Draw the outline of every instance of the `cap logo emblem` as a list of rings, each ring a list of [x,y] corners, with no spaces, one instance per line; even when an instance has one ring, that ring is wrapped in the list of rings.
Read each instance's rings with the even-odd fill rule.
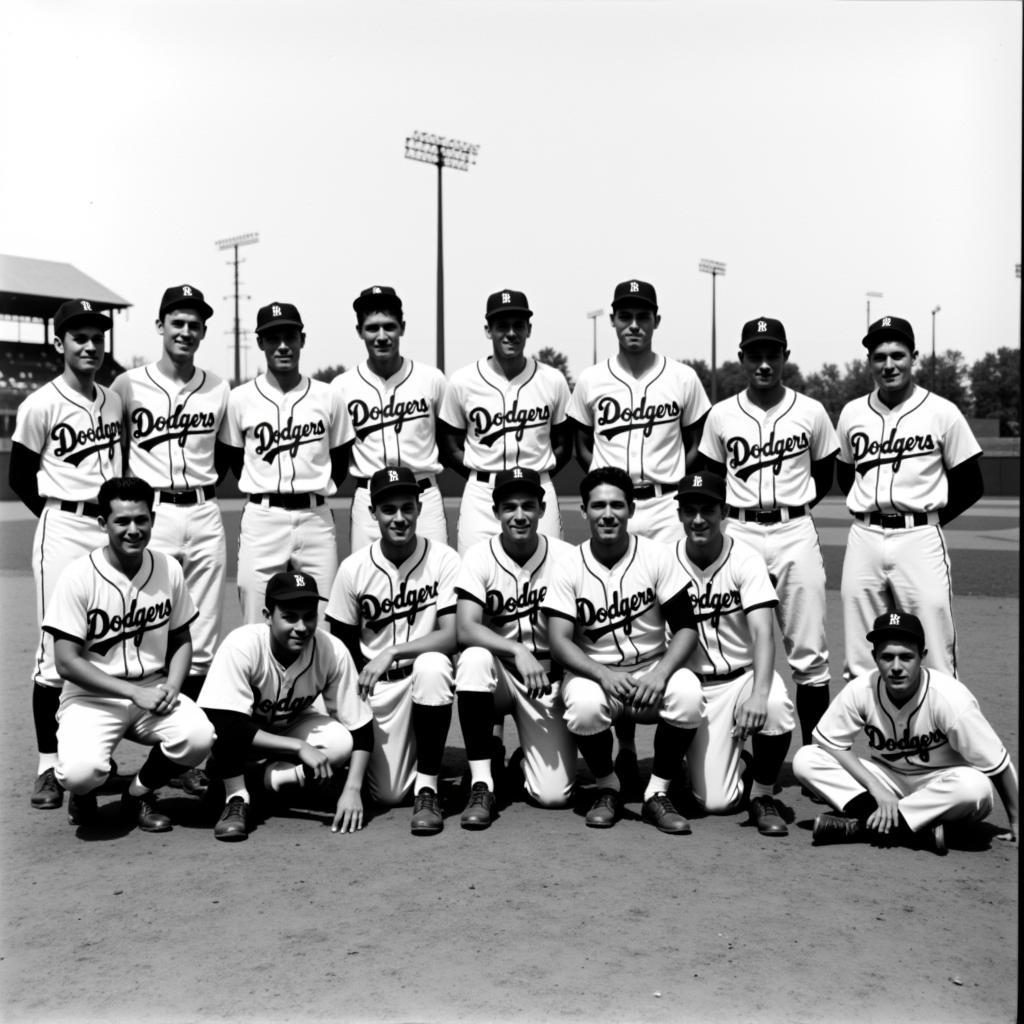
[[[381,294],[381,288],[375,285],[372,289],[372,294]]]
[[[389,482],[393,483],[398,481],[398,475],[397,471],[393,470],[388,470],[388,476]]]
[[[640,289],[639,288],[639,282],[635,281],[630,281],[630,293],[638,293]]]
[[[516,467],[513,471],[513,477],[516,479],[522,479],[523,475],[522,470]]]
[[[503,292],[501,296],[501,300],[502,304],[511,304],[511,296],[509,292]]]
[[[693,478],[693,487],[702,487],[703,485],[702,477],[699,475],[695,475]]]
[[[191,287],[185,284],[182,288],[182,292],[183,296],[191,297],[193,293]]]
[[[82,299],[81,304],[83,311],[91,312],[92,310],[91,303]]]
[[[278,305],[272,305],[271,312],[273,316],[277,317],[281,316],[281,307]]]
[[[302,588],[306,588],[306,579],[304,575],[297,573],[293,575],[296,587]]]
[[[894,613],[889,615],[889,626],[900,626],[900,618],[901,618],[899,614]]]
[[[882,327],[891,327],[891,317],[884,317],[882,321]]]
[[[759,320],[757,324],[757,333],[766,333],[768,328],[765,320]]]

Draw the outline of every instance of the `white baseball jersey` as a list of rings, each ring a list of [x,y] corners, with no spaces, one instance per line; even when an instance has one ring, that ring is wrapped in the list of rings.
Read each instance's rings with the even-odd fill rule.
[[[417,536],[416,546],[407,560],[397,567],[382,554],[380,540],[352,554],[342,562],[332,588],[325,615],[342,624],[359,626],[361,651],[370,660],[388,647],[423,637],[434,631],[440,614],[454,613],[456,601],[454,586],[459,569],[459,558],[451,548]]]
[[[455,587],[457,597],[475,602],[483,609],[482,622],[500,637],[524,644],[545,668],[550,670],[550,651],[548,641],[547,616],[542,612],[551,577],[557,571],[560,561],[573,551],[573,546],[560,540],[539,535],[537,551],[521,566],[505,552],[500,537],[494,537],[472,546],[464,556]]]
[[[847,506],[851,512],[932,512],[945,507],[949,495],[946,471],[980,454],[981,449],[960,410],[951,402],[916,385],[906,400],[891,410],[879,400],[877,391],[847,403],[840,414],[837,431],[840,445],[839,459],[855,467],[854,482],[847,497]]]
[[[84,658],[111,676],[137,682],[166,668],[168,634],[192,622],[197,613],[184,581],[183,573],[177,562],[158,552],[145,550],[139,571],[130,579],[109,563],[101,547],[74,561],[63,573],[45,610],[42,628],[56,638],[67,638],[82,644]],[[62,701],[72,696],[93,695],[91,691],[65,680]]]
[[[96,383],[94,400],[90,402],[58,377],[28,396],[18,408],[12,440],[40,456],[37,486],[41,497],[93,502],[103,481],[121,475],[122,405],[120,397],[109,389]]]
[[[455,429],[466,431],[464,462],[468,469],[493,472],[516,466],[543,472],[551,472],[555,463],[550,429],[565,422],[570,396],[566,379],[559,370],[528,357],[523,372],[511,380],[493,369],[492,356],[455,371],[452,376],[442,402],[440,418]]]
[[[712,407],[705,424],[699,451],[710,459],[726,465],[727,502],[735,508],[771,509],[807,505],[816,498],[811,464],[837,452],[840,444],[826,412],[820,402],[786,388],[780,402],[766,411],[752,403],[744,392],[718,402]]]
[[[550,581],[543,609],[548,616],[559,616],[575,623],[574,641],[586,655],[599,664],[620,667],[629,667],[660,657],[666,649],[667,633],[663,607],[681,594],[688,584],[668,546],[630,534],[628,550],[613,567],[605,567],[592,554],[589,541],[570,549],[560,561]],[[695,624],[689,617],[683,628],[694,628]]]
[[[183,383],[165,376],[156,363],[128,370],[115,380],[112,388],[122,399],[125,410],[130,467],[133,475],[144,479],[156,489],[186,489],[215,485],[217,478],[214,457],[215,442],[225,414],[229,392],[229,384],[215,375],[196,368],[190,381]]]
[[[340,393],[354,431],[355,441],[351,454],[350,471],[354,477],[367,478],[385,466],[406,466],[418,475],[439,473],[441,469],[436,439],[436,420],[445,392],[445,375],[433,367],[403,357],[399,370],[388,379],[381,378],[364,362],[334,378],[330,386]]]
[[[725,534],[720,556],[705,569],[696,566],[686,555],[685,541],[678,542],[675,548],[676,561],[690,585],[688,591],[697,625],[698,643],[686,666],[696,673],[708,675],[724,675],[753,664],[753,645],[746,614],[758,608],[774,608],[778,601],[764,561],[752,548]]]
[[[330,451],[353,439],[351,423],[338,391],[326,383],[302,376],[296,386],[287,392],[281,392],[265,373],[231,390],[226,415],[221,427],[220,438],[224,443],[244,449],[244,465],[238,487],[245,494],[271,493],[332,495],[337,490],[331,475]]]
[[[923,669],[919,692],[900,709],[890,701],[876,669],[850,681],[836,696],[814,730],[814,739],[827,748],[849,750],[858,736],[866,737],[870,760],[888,771],[908,776],[925,775],[954,766],[972,766],[991,777],[1000,773],[1010,764],[1009,756],[998,736],[982,713],[975,697],[961,682],[941,672]]]
[[[680,431],[701,419],[711,406],[695,372],[688,366],[664,356],[658,356],[648,372],[637,378],[623,370],[616,357],[582,370],[569,404],[568,415],[579,423],[592,428],[594,435],[592,469],[613,465],[625,469],[635,483],[675,484],[686,473],[684,448]]]
[[[241,625],[228,634],[219,648],[198,699],[199,707],[243,713],[254,719],[263,729],[274,730],[288,726],[322,695],[327,712],[352,732],[372,720],[370,707],[358,696],[357,677],[349,652],[342,642],[319,628],[293,663],[285,667],[272,654],[270,629],[266,623]]]

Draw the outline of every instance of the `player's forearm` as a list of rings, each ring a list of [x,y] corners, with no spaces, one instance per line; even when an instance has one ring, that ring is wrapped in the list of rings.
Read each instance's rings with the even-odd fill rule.
[[[766,698],[770,690],[774,672],[775,649],[774,636],[774,609],[759,608],[748,614],[748,623],[751,633],[753,661],[753,678],[752,693]]]
[[[191,667],[193,649],[189,629],[172,632],[168,638],[167,667],[167,685],[173,690],[175,694],[179,694],[190,671]]]
[[[815,489],[815,496],[810,503],[811,507],[816,506],[831,490],[835,472],[835,454],[811,463],[811,474]]]
[[[880,784],[874,775],[865,768],[860,759],[852,750],[839,750],[819,744],[821,748],[831,755],[848,774],[871,794],[877,796],[877,792],[880,788]]]
[[[577,425],[575,432],[575,452],[577,461],[586,472],[590,470],[593,457],[593,430]]]
[[[301,750],[306,744],[303,740],[273,733],[259,728],[255,733],[252,740],[252,750],[264,753],[286,754],[297,758]]]
[[[459,648],[464,648],[472,646],[484,648],[497,657],[514,658],[522,645],[510,639],[501,636],[482,623],[478,622],[464,622],[460,621],[457,626],[457,640]]]
[[[357,749],[353,751],[350,761],[344,790],[359,793],[362,788],[370,758],[370,751]]]
[[[1015,766],[1011,762],[1003,771],[991,778],[991,782],[999,795],[1004,807],[1011,826],[1016,826],[1019,822],[1019,783]]]
[[[682,440],[686,454],[686,466],[688,471],[692,471],[699,458],[698,450],[707,416],[706,412],[700,419],[688,426],[682,426]]]
[[[107,673],[90,662],[80,653],[61,653],[59,641],[55,653],[55,663],[58,673],[63,680],[74,683],[84,689],[101,696],[122,698],[131,700],[140,686],[136,683],[115,677]]]
[[[568,670],[577,675],[600,683],[602,674],[605,668],[585,654],[581,648],[572,639],[558,638],[553,634],[549,636],[552,658]]]
[[[674,633],[663,655],[658,662],[658,668],[664,672],[666,678],[684,666],[696,646],[697,638],[696,630],[690,629],[683,629]]]
[[[464,433],[458,432],[439,424],[438,437],[438,447],[439,459],[444,466],[451,469],[464,479],[468,478],[469,472],[464,463]]]
[[[974,458],[948,472],[948,498],[946,506],[939,511],[940,524],[945,525],[954,520],[978,501],[984,495],[984,484],[980,466],[980,459]]]
[[[12,446],[10,458],[8,483],[11,489],[28,509],[37,517],[41,514],[46,501],[38,493],[38,472],[40,461],[40,456],[16,441]]]
[[[393,661],[411,660],[424,653],[438,653],[450,655],[456,651],[457,643],[455,625],[453,620],[450,625],[438,628],[425,636],[399,644],[393,645],[388,649],[392,655]]]

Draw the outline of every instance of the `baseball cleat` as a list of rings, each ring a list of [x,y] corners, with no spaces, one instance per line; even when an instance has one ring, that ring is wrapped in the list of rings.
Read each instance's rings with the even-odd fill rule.
[[[209,779],[206,773],[202,768],[197,766],[189,769],[181,774],[171,779],[167,784],[172,788],[180,789],[190,795],[202,797],[209,787]]]
[[[99,815],[97,799],[93,793],[79,795],[69,794],[67,810],[69,825],[83,827],[93,825],[98,822]]]
[[[132,796],[127,789],[122,796],[121,807],[123,816],[128,820],[134,820],[138,826],[140,830],[147,832],[166,832],[172,829],[171,819],[156,809],[156,794],[151,791],[145,793],[138,797]]]
[[[461,817],[461,824],[463,828],[471,830],[481,830],[490,826],[494,817],[495,796],[484,781],[473,784],[469,802]]]
[[[57,781],[53,769],[49,768],[37,776],[30,802],[33,807],[39,809],[55,809],[61,806],[63,802],[63,789]]]
[[[689,821],[677,811],[666,793],[657,793],[643,802],[642,815],[644,820],[655,825],[662,833],[677,835],[688,835],[692,831]]]
[[[415,796],[413,811],[410,828],[413,835],[433,835],[439,833],[443,830],[443,817],[441,813],[437,793],[429,787],[424,787]]]
[[[600,789],[596,799],[586,816],[585,822],[588,827],[597,828],[611,828],[619,817],[621,809],[621,797],[618,791],[610,789]]]
[[[248,830],[247,818],[249,806],[240,795],[232,798],[226,803],[220,818],[214,828],[214,837],[219,840],[230,842],[247,840]]]
[[[859,837],[862,831],[861,825],[858,819],[833,812],[827,812],[815,817],[812,835],[814,844],[820,845],[853,841]]]
[[[750,821],[757,826],[759,833],[766,836],[785,836],[789,834],[788,827],[783,819],[777,802],[771,796],[763,796],[752,799],[750,805]]]

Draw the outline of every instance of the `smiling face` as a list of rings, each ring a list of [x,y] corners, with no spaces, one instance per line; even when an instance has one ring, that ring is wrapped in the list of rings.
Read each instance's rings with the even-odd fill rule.
[[[288,376],[298,372],[300,355],[305,341],[305,334],[297,327],[284,326],[270,329],[257,335],[257,343],[266,358],[268,371],[277,376]]]
[[[199,313],[191,309],[169,310],[163,318],[156,321],[157,331],[161,336],[165,354],[174,364],[188,364],[192,362],[195,353],[206,332],[206,326]]]
[[[915,643],[894,639],[878,643],[873,649],[873,657],[889,698],[897,707],[903,706],[917,694],[921,680],[923,650],[919,650]]]
[[[628,501],[622,489],[611,484],[600,484],[592,490],[587,501],[583,507],[583,513],[590,529],[592,541],[597,544],[611,547],[622,543],[626,538],[629,520],[633,514],[636,505]]]
[[[685,530],[687,551],[697,554],[715,549],[720,543],[722,535],[721,528],[726,509],[720,502],[707,498],[695,496],[682,499],[677,512]]]
[[[356,330],[365,345],[371,369],[381,377],[391,376],[401,362],[400,341],[404,334],[405,326],[401,319],[392,313],[384,312],[374,312],[366,315]]]
[[[385,496],[371,510],[380,530],[383,541],[398,548],[415,539],[415,528],[421,508],[418,490]]]
[[[62,337],[54,340],[55,349],[63,355],[65,368],[77,376],[92,377],[102,364],[105,352],[105,330],[96,326],[79,326],[68,329]]]
[[[760,394],[769,396],[782,391],[782,375],[789,353],[782,344],[775,342],[756,342],[746,346],[740,350],[739,359],[750,389]]]
[[[515,362],[522,358],[526,343],[532,332],[532,324],[529,317],[517,312],[505,315],[497,315],[488,320],[485,326],[485,332],[491,341],[495,359],[504,362]]]
[[[315,601],[291,601],[277,605],[270,611],[264,608],[263,615],[270,628],[272,652],[279,661],[290,664],[309,643],[317,629],[318,613],[318,605]]]
[[[146,502],[133,500],[113,499],[110,503],[110,511],[108,516],[99,518],[100,525],[106,532],[109,547],[119,561],[124,565],[136,563],[140,560],[151,536],[153,520],[153,515]]]
[[[897,404],[908,395],[912,386],[912,373],[915,355],[908,345],[898,341],[883,341],[870,351],[868,359],[875,386],[879,389],[880,397],[889,405]]]
[[[660,324],[660,315],[648,306],[639,305],[634,307],[622,306],[614,310],[611,315],[611,323],[617,335],[620,351],[625,355],[640,355],[651,351],[654,332]]]
[[[527,545],[537,537],[538,525],[544,511],[544,503],[534,494],[527,492],[518,492],[514,491],[503,495],[493,508],[500,525],[502,536],[513,545]]]

